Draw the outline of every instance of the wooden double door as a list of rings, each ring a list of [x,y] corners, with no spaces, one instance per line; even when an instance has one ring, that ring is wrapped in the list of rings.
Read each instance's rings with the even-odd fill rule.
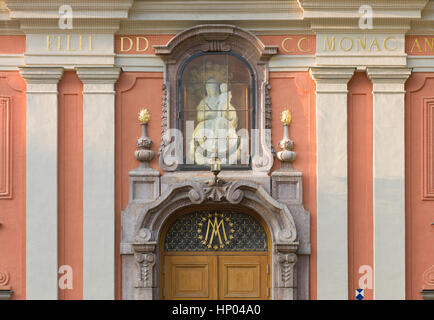
[[[270,270],[268,262],[268,254],[255,252],[249,253],[245,252],[241,253],[221,252],[219,254],[207,252],[196,253],[198,254],[185,253],[187,254],[167,254],[162,256],[163,260],[162,271],[162,299],[222,299],[270,299],[270,294],[269,284],[270,280]]]

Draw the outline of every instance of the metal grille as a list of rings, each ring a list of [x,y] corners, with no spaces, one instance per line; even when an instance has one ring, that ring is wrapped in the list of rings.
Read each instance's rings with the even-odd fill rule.
[[[173,222],[168,229],[164,243],[164,247],[165,251],[267,251],[268,247],[266,232],[261,224],[250,215],[243,213],[227,210],[213,210],[211,211],[197,211],[183,215]]]

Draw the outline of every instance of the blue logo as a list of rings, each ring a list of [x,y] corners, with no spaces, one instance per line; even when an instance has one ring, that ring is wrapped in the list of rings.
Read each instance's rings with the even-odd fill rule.
[[[364,298],[364,289],[356,289],[355,292],[355,298],[358,300],[363,300]]]

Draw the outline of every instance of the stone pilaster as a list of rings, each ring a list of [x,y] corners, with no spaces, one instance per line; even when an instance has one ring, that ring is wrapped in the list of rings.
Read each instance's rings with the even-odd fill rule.
[[[404,127],[405,91],[404,84],[411,72],[409,68],[368,68],[367,73],[373,84],[373,193],[374,241],[374,299],[405,299],[405,131]]]
[[[57,84],[63,73],[63,68],[53,67],[20,67],[20,72],[27,84],[26,97],[26,299],[57,299],[58,293],[57,281],[58,261],[57,235],[58,209],[57,198],[58,186],[57,182],[58,178],[58,88]]]
[[[84,163],[83,196],[83,299],[114,299],[115,281],[114,269],[115,257],[114,241],[115,231],[114,183],[115,177],[114,156],[115,134],[114,136],[115,122],[114,112],[115,102],[115,96],[114,85],[118,78],[121,69],[113,67],[77,67],[77,73],[83,83],[83,159]]]
[[[354,68],[311,67],[310,72],[316,83],[317,175],[317,226],[318,260],[317,265],[318,299],[348,299],[348,234],[347,229],[348,219],[347,148],[347,84],[354,72]]]

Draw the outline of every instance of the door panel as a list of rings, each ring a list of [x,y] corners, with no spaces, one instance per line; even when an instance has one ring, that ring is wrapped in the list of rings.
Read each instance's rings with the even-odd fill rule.
[[[267,299],[268,290],[267,281],[267,256],[218,256],[219,266],[218,274],[219,282],[219,299]]]
[[[236,256],[227,255],[219,256],[179,255],[181,256],[171,255],[164,257],[164,291],[163,295],[165,299],[265,299],[269,299],[268,280],[267,256],[250,256],[246,255]]]
[[[166,299],[217,299],[217,268],[216,264],[217,257],[213,256],[165,256],[165,290],[164,294]]]

